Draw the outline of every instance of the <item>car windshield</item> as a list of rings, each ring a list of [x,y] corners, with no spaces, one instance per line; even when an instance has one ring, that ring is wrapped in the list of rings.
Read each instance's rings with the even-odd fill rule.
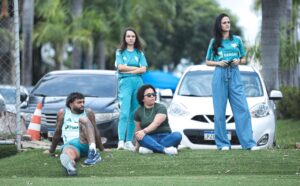
[[[116,97],[117,92],[116,77],[115,75],[93,74],[56,74],[54,75],[49,75],[43,78],[32,92],[33,95],[54,96],[54,97],[61,96],[66,96],[72,92],[80,92],[87,97]]]
[[[178,94],[182,96],[208,97],[212,97],[212,89],[211,85],[212,83],[213,71],[189,71],[191,72],[187,72],[180,86]],[[244,85],[246,97],[258,97],[263,95],[263,92],[261,83],[258,74],[254,72],[240,72],[242,81]]]
[[[0,88],[0,93],[3,97],[5,101],[6,104],[16,104],[15,89],[9,88]]]

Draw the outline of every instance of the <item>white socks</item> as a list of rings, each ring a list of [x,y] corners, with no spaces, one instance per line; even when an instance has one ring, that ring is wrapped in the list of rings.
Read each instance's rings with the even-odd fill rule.
[[[89,146],[89,149],[93,150],[92,149],[96,151],[96,144],[95,143],[91,143]]]

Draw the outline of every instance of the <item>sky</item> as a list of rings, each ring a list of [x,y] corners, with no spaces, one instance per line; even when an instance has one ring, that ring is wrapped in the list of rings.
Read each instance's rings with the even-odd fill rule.
[[[237,25],[241,27],[243,32],[243,35],[245,40],[248,44],[252,45],[255,43],[255,39],[257,35],[260,30],[261,20],[261,15],[258,13],[254,12],[253,8],[254,4],[254,0],[217,0],[217,1],[223,9],[224,8],[229,9],[233,15],[237,15],[238,21]]]

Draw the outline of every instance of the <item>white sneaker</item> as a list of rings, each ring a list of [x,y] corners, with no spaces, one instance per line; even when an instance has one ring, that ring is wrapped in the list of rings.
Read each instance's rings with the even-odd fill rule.
[[[165,155],[166,154],[170,155],[174,155],[178,154],[177,149],[175,147],[171,146],[172,147],[168,147],[164,148]]]
[[[153,151],[145,147],[139,147],[139,153],[142,154],[152,154],[153,152]]]
[[[119,141],[118,144],[117,150],[123,150],[124,148],[124,141]]]
[[[127,141],[126,143],[125,141],[124,149],[127,150],[131,151],[135,151],[135,147],[132,143],[131,141]]]
[[[226,151],[230,150],[228,146],[225,146],[221,148],[222,151]]]
[[[254,146],[250,148],[251,151],[255,151],[260,150],[259,147],[255,146]]]

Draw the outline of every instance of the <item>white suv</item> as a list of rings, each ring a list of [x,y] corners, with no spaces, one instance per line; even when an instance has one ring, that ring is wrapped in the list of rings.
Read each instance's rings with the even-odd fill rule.
[[[183,137],[181,144],[182,147],[187,147],[193,149],[216,149],[214,138],[214,114],[212,96],[212,90],[211,85],[214,68],[204,65],[196,65],[188,68],[181,78],[177,87],[171,104],[168,110],[169,121],[172,131],[180,131]],[[280,91],[272,90],[269,97],[268,96],[264,82],[259,72],[252,67],[248,66],[239,66],[242,81],[243,81],[248,104],[251,116],[254,140],[257,142],[257,146],[261,149],[272,147],[275,143],[275,106],[272,100],[281,99],[282,95]],[[241,148],[235,130],[234,118],[229,104],[228,102],[226,110],[226,125],[228,138],[229,138],[233,149]]]

